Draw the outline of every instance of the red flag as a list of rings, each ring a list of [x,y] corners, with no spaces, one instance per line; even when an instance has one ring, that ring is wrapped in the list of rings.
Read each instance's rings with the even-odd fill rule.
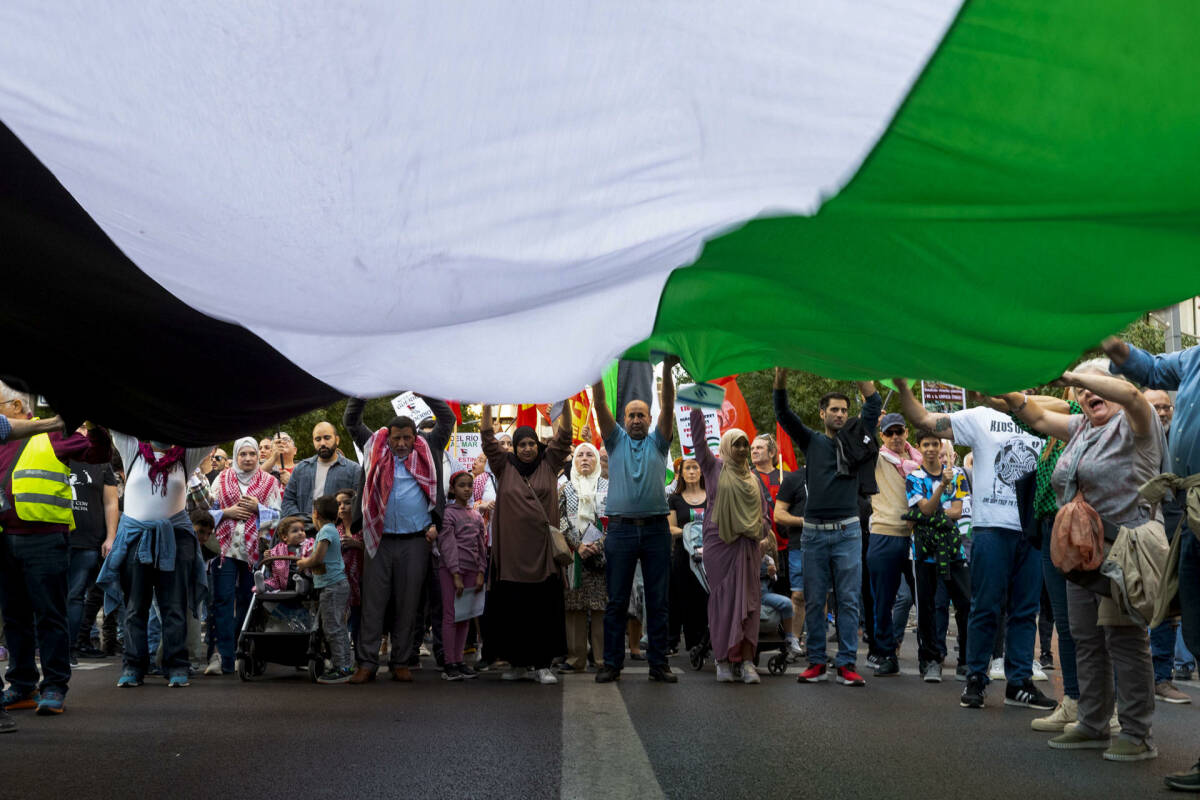
[[[798,468],[798,462],[791,439],[777,422],[776,427],[776,436],[781,462],[786,470],[795,472]]]
[[[536,405],[530,404],[519,404],[515,423],[517,427],[526,426],[536,429],[537,425],[538,412]]]
[[[722,386],[725,390],[724,404],[718,413],[721,433],[731,428],[739,428],[752,440],[756,437],[757,432],[744,398],[736,381],[736,375],[712,381],[715,385]]]
[[[454,401],[447,401],[450,408],[454,414],[459,425],[462,425],[462,416],[461,403]]]

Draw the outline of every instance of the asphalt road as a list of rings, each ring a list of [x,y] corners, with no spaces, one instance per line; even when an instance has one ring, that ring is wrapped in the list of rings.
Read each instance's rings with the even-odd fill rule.
[[[428,660],[412,685],[381,681],[364,686],[315,686],[303,674],[273,665],[259,682],[244,685],[234,676],[196,678],[190,688],[169,691],[158,678],[137,689],[116,690],[117,662],[87,662],[74,675],[65,714],[49,719],[15,711],[21,730],[1,738],[0,798],[153,798],[288,797],[621,798],[638,797],[823,798],[1092,798],[1166,795],[1160,775],[1188,767],[1200,754],[1200,707],[1159,704],[1154,722],[1160,758],[1135,764],[1105,763],[1096,751],[1055,752],[1028,726],[1036,711],[1003,707],[1003,683],[995,684],[981,712],[958,708],[959,683],[924,684],[913,674],[872,681],[864,688],[795,683],[795,668],[758,686],[716,685],[711,665],[697,674],[676,658],[679,685],[650,684],[643,667],[627,669],[618,685],[597,686],[590,675],[566,676],[558,686],[503,682],[493,673],[466,683],[443,682]],[[1200,700],[1200,683],[1180,687]],[[901,666],[915,672],[911,652]]]

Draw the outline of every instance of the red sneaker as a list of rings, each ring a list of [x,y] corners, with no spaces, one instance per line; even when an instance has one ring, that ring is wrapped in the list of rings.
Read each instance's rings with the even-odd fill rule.
[[[837,667],[836,681],[840,684],[848,686],[865,686],[865,679],[855,671],[852,667],[846,666]]]
[[[828,680],[827,664],[812,664],[798,676],[797,682],[819,682]]]

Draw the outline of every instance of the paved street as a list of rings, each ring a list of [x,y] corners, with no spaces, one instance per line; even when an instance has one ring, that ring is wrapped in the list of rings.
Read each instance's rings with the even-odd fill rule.
[[[0,740],[6,762],[0,796],[61,798],[338,797],[624,798],[633,797],[987,798],[1134,797],[1166,795],[1159,776],[1189,766],[1200,753],[1200,707],[1159,705],[1154,722],[1160,758],[1137,764],[1104,763],[1096,751],[1054,752],[1028,726],[1036,711],[1003,707],[1003,683],[993,684],[985,711],[958,708],[959,682],[925,685],[915,676],[910,652],[901,664],[910,674],[854,689],[833,684],[797,685],[794,670],[754,686],[716,685],[711,666],[696,674],[677,658],[678,686],[648,684],[645,666],[627,668],[619,685],[597,686],[590,675],[567,676],[558,687],[502,682],[494,672],[469,683],[446,683],[428,665],[411,685],[380,681],[366,686],[315,686],[301,673],[274,666],[255,685],[242,684],[235,676],[197,678],[189,689],[168,691],[160,678],[134,690],[116,690],[116,662],[86,662],[74,677],[65,715],[45,719],[16,711],[21,730]],[[1200,701],[1200,684],[1181,685]]]

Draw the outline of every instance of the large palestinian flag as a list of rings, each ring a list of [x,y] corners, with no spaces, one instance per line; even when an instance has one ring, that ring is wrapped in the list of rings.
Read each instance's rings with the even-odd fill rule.
[[[998,391],[1054,376],[1082,350],[1146,310],[1200,293],[1200,5],[1193,0],[829,0],[825,2],[435,2],[154,4],[9,0],[0,4],[0,251],[4,260],[2,375],[23,379],[61,409],[138,433],[191,442],[224,438],[347,394],[374,395],[405,388],[466,400],[541,402],[574,394],[620,352],[676,351],[696,377],[707,378],[781,364],[843,378],[909,374]]]

